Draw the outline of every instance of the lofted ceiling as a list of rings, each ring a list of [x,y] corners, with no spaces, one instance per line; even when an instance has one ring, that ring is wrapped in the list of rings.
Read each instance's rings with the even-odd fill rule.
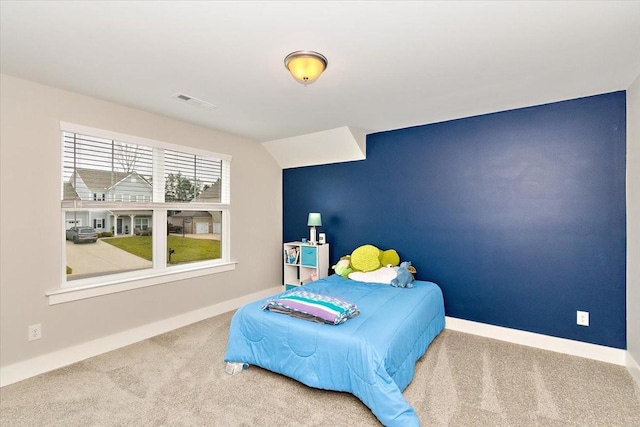
[[[406,127],[626,89],[640,73],[640,1],[445,1],[16,1],[0,1],[0,72],[265,142],[348,126],[372,132]],[[293,50],[315,50],[328,57],[328,70],[314,83],[305,87],[293,80],[283,65],[284,57]],[[179,92],[216,105],[210,111],[172,98]]]

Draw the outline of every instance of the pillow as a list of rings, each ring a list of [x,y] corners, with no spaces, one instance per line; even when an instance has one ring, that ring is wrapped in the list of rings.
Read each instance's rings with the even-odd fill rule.
[[[334,325],[338,325],[359,314],[359,310],[355,304],[330,296],[299,290],[293,290],[278,297],[267,300],[261,309],[290,315],[290,316]]]
[[[380,261],[381,253],[380,249],[372,245],[364,245],[357,248],[352,252],[350,260],[352,266],[354,270],[366,272],[376,270],[382,266]]]
[[[353,272],[348,275],[349,279],[369,283],[377,283],[390,284],[397,277],[397,273],[395,268],[391,267],[382,267],[378,269],[370,272]]]

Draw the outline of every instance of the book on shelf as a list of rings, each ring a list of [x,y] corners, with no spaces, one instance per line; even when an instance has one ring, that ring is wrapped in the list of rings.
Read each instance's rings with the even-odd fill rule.
[[[285,262],[288,264],[297,264],[299,261],[299,250],[296,246],[295,248],[288,248],[284,250]]]

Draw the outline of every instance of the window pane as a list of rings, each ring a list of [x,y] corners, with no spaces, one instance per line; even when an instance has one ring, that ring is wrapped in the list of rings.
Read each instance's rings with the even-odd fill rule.
[[[85,278],[152,268],[152,243],[151,229],[147,226],[144,231],[136,232],[135,224],[152,224],[152,211],[120,211],[94,210],[75,210],[65,212],[66,258],[67,281]]]
[[[185,210],[169,212],[167,229],[168,233],[167,240],[167,262],[168,266],[199,261],[221,259],[222,223],[222,211],[205,211]]]
[[[165,150],[165,161],[164,165],[165,177],[165,202],[189,202],[193,201],[215,203],[221,203],[222,161],[218,159],[206,159],[201,156],[169,150]]]
[[[152,149],[148,147],[100,138],[64,132],[63,137],[63,200],[117,201],[150,202],[153,194],[151,182],[152,172]]]

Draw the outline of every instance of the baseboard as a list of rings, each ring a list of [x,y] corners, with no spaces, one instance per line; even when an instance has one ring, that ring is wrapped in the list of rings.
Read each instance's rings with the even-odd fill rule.
[[[491,325],[446,316],[446,328],[452,330],[463,332],[499,340],[527,346],[605,362],[623,366],[627,365],[625,359],[630,357],[625,350],[560,338],[529,332]]]
[[[627,368],[637,384],[640,386],[640,365],[631,355],[627,350],[626,359],[626,364]]]
[[[207,307],[95,340],[0,368],[0,387],[7,385],[87,359],[188,325],[236,309],[249,302],[281,292],[282,286],[272,288],[223,302]],[[559,338],[450,317],[446,316],[446,328],[448,329],[513,343],[611,363],[627,367],[640,386],[640,367],[630,354],[624,350]]]
[[[0,368],[0,387],[7,385],[47,372],[132,344],[206,319],[236,309],[245,304],[274,294],[282,291],[282,285],[241,297],[226,301],[207,307],[115,334],[37,357]]]

